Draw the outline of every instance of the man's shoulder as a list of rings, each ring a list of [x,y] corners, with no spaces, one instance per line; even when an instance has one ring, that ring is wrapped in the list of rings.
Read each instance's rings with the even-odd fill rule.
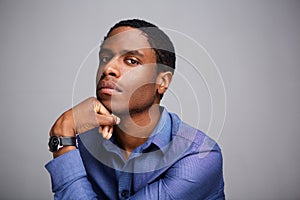
[[[215,140],[210,137],[205,133],[198,129],[182,121],[179,117],[179,116],[173,113],[169,113],[172,123],[172,140],[177,139],[175,138],[180,138],[181,141],[186,141],[186,143],[190,143],[192,149],[189,149],[195,151],[195,153],[214,150],[215,151],[221,151],[220,148]]]

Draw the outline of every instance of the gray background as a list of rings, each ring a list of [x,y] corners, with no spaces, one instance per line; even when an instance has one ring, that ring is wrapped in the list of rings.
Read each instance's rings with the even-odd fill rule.
[[[177,1],[152,1],[142,3],[140,1],[18,1],[1,0],[0,5],[0,72],[1,116],[0,125],[1,129],[0,150],[0,199],[51,199],[50,178],[43,166],[52,158],[47,149],[48,132],[55,119],[65,110],[72,106],[73,83],[79,67],[89,51],[100,41],[108,28],[121,19],[137,17],[151,21],[160,26],[177,30],[186,33],[204,46],[213,58],[220,70],[225,84],[227,95],[227,114],[225,126],[218,141],[223,150],[224,160],[225,192],[228,199],[300,199],[300,156],[299,152],[300,100],[299,90],[300,86],[300,1],[283,0],[279,1]]]

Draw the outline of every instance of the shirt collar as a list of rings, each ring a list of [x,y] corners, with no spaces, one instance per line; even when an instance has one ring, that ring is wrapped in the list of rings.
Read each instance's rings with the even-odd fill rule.
[[[163,110],[159,121],[157,125],[153,131],[151,135],[145,144],[145,148],[144,149],[148,148],[151,144],[151,143],[156,145],[157,147],[163,151],[164,147],[166,147],[169,143],[171,139],[171,120],[169,114],[166,109],[167,108],[162,107]]]

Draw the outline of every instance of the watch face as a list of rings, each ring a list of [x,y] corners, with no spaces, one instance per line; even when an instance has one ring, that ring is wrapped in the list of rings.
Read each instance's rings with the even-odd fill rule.
[[[49,150],[52,152],[54,152],[58,150],[59,140],[60,139],[56,136],[51,136],[49,140],[48,147],[49,145]]]

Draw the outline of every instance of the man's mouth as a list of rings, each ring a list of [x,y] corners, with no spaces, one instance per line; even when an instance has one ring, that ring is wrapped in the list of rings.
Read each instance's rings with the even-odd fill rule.
[[[111,95],[117,92],[121,92],[121,89],[116,85],[117,84],[111,81],[101,81],[97,88],[97,91],[103,94]]]

